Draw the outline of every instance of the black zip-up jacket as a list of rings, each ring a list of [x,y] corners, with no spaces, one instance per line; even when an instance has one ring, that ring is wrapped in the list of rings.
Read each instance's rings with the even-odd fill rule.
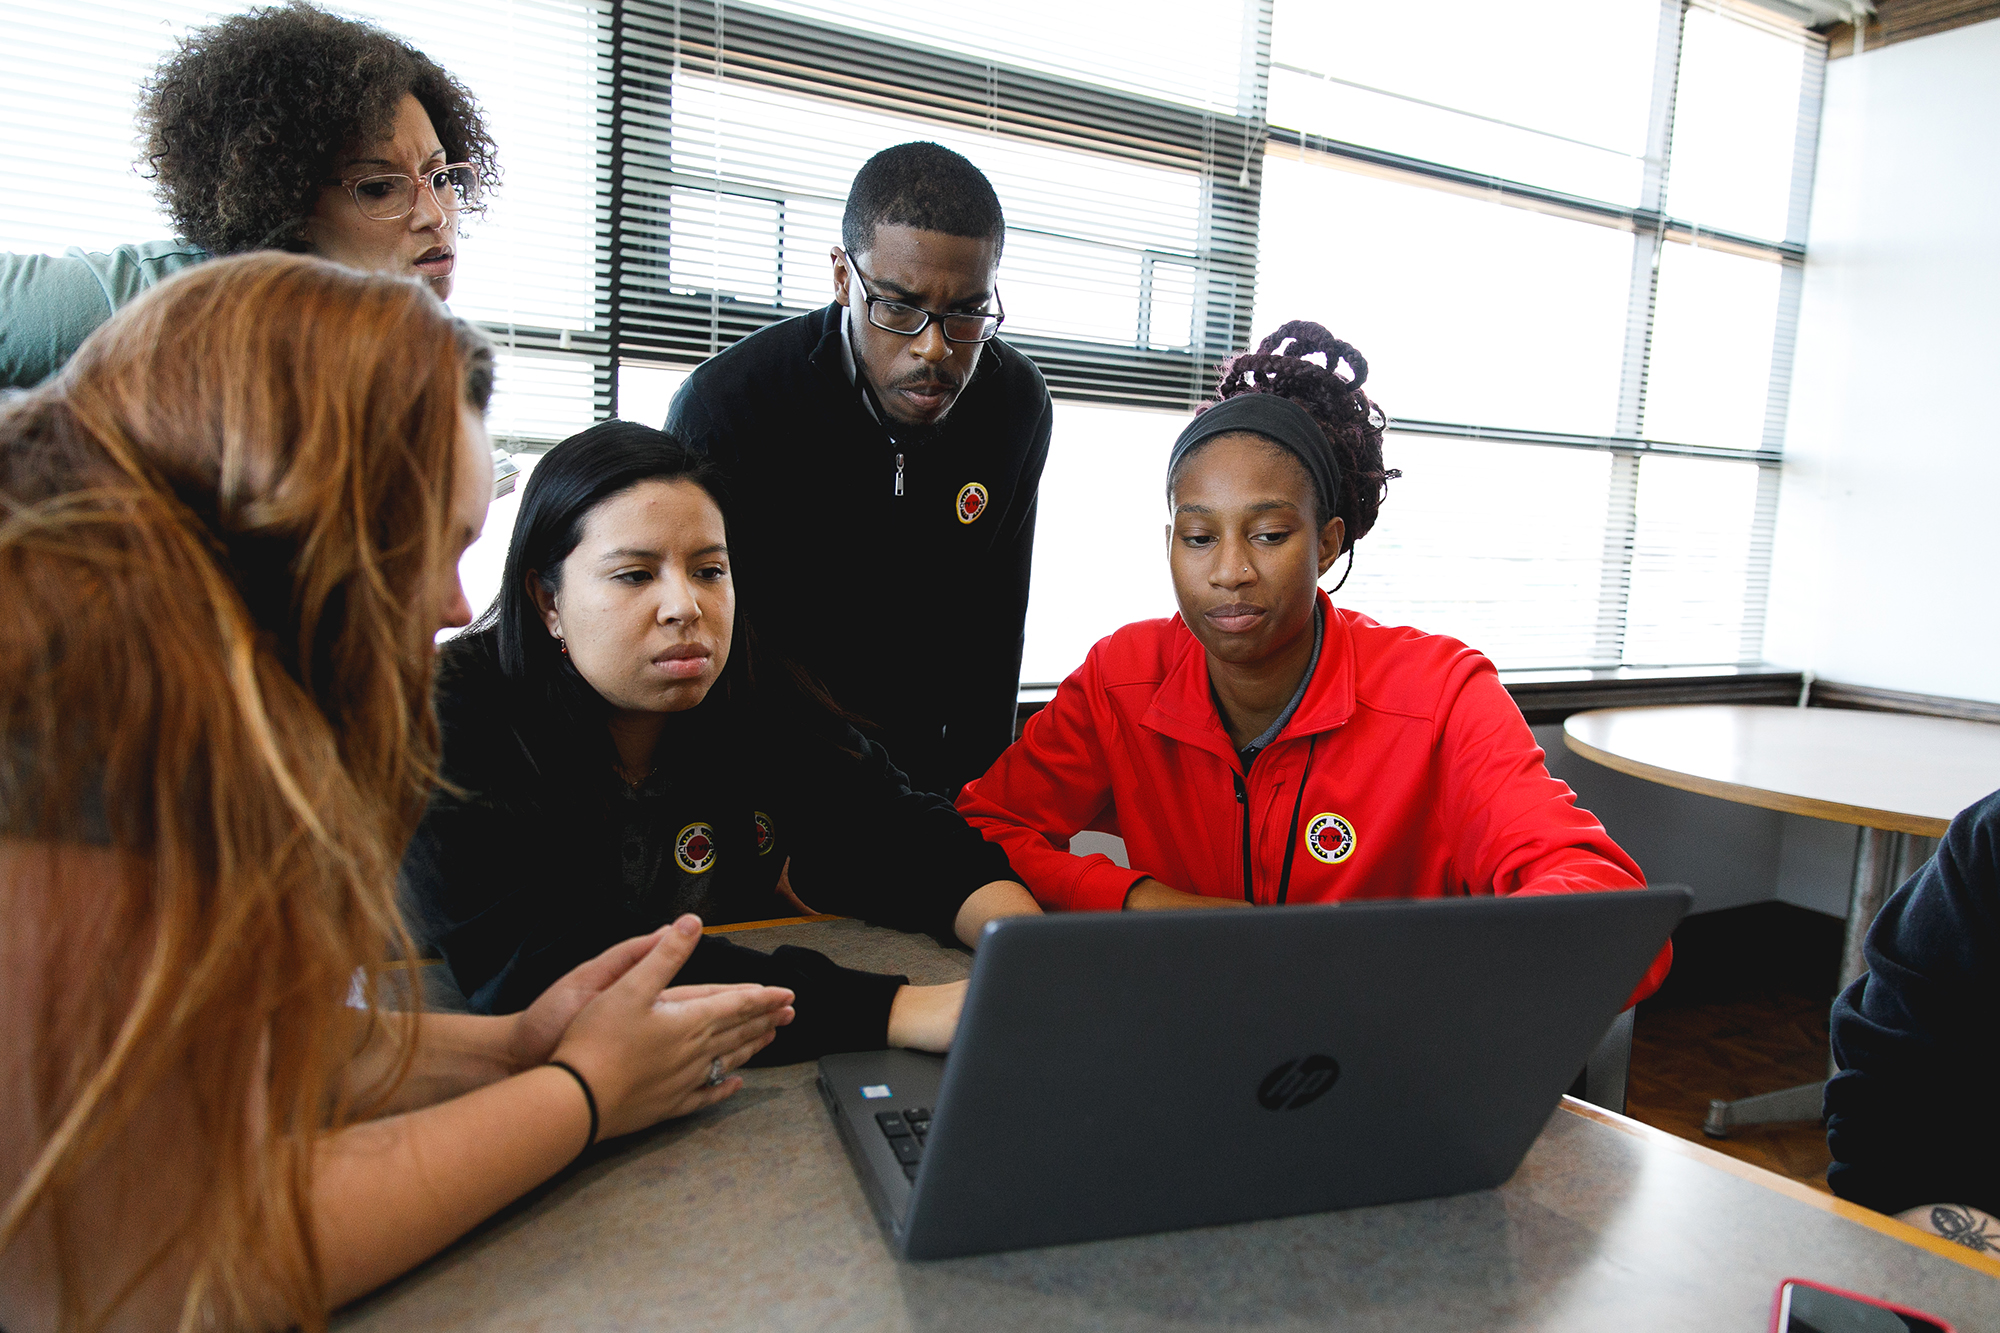
[[[2000,985],[2000,791],[1958,814],[1930,860],[1884,904],[1863,944],[1868,971],[1837,997],[1831,1015],[1832,1047],[1841,1071],[1828,1082],[1824,1099],[1832,1163],[1827,1181],[1837,1195],[1887,1214],[1926,1204],[1957,1203],[2000,1215],[2000,1144],[1989,1121],[2000,1094],[2000,1040],[1994,1025],[1996,983]]]
[[[711,924],[797,915],[773,890],[786,861],[796,893],[814,909],[929,934],[951,945],[957,909],[981,885],[1014,877],[1003,853],[979,837],[940,797],[911,791],[884,751],[808,701],[779,694],[767,708],[734,707],[717,691],[697,707],[669,719],[653,777],[635,793],[616,775],[608,732],[591,745],[564,744],[559,722],[503,676],[490,631],[453,641],[441,650],[435,695],[443,737],[442,778],[402,865],[403,891],[414,931],[442,954],[474,1011],[518,1012],[572,967],[691,908]],[[831,1052],[885,1047],[889,1004],[905,978],[841,969],[816,952],[789,947],[768,954],[713,936],[702,939],[675,984],[751,981],[794,989],[796,1016],[757,1062],[786,1063]]]
[[[1053,407],[1042,376],[1029,360],[996,338],[985,345],[978,367],[934,435],[900,440],[870,413],[864,392],[846,376],[837,304],[762,330],[708,360],[685,381],[671,406],[666,429],[721,467],[731,496],[732,556],[741,602],[768,643],[821,679],[842,706],[880,729],[873,732],[917,788],[954,797],[964,782],[981,775],[1013,738],[1039,483],[1048,453]]]

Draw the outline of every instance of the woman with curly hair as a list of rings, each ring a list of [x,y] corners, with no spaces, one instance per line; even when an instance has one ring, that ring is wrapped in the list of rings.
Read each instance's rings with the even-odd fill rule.
[[[1180,615],[1127,626],[1100,642],[991,770],[962,789],[959,812],[997,845],[1045,908],[1070,910],[1217,907],[1391,898],[1559,893],[1642,887],[1641,871],[1547,769],[1527,725],[1485,656],[1450,638],[1384,625],[1334,604],[1317,583],[1374,525],[1388,478],[1381,447],[1387,419],[1362,390],[1369,370],[1361,353],[1314,322],[1292,321],[1224,367],[1219,396],[1185,428],[1169,455],[1167,557]],[[1092,828],[1124,837],[1131,868],[1065,850],[1073,834]],[[1657,987],[1671,955],[1662,952],[1638,994]]]
[[[253,10],[190,32],[143,88],[138,120],[144,141],[142,162],[179,237],[119,247],[107,254],[72,249],[62,256],[0,254],[0,387],[30,387],[58,370],[89,333],[126,302],[167,276],[213,256],[263,249],[309,252],[363,270],[422,277],[441,299],[450,296],[460,220],[499,179],[495,151],[476,100],[457,80],[422,53],[375,27],[296,1]]]
[[[741,1085],[731,1074],[791,1018],[791,992],[760,986],[666,986],[701,937],[691,915],[583,961],[512,1018],[400,1012],[386,959],[413,956],[396,905],[396,865],[437,776],[438,725],[429,703],[436,631],[471,619],[456,564],[483,522],[491,485],[481,412],[491,383],[491,351],[415,284],[269,252],[214,261],[141,297],[95,333],[55,380],[0,408],[0,576],[9,592],[0,627],[0,1156],[0,1321],[8,1330],[323,1327],[326,1313],[409,1267],[566,1166],[589,1144],[716,1103]]]

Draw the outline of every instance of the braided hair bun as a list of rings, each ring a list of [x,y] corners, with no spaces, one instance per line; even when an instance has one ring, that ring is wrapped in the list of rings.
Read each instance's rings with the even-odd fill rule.
[[[1383,466],[1382,439],[1388,420],[1383,412],[1361,389],[1368,376],[1368,364],[1358,350],[1313,321],[1296,320],[1285,323],[1261,341],[1256,350],[1239,355],[1222,364],[1218,387],[1218,401],[1249,393],[1273,394],[1290,400],[1309,412],[1327,438],[1343,482],[1336,514],[1318,516],[1321,525],[1336,515],[1346,522],[1346,550],[1373,528],[1389,480],[1401,473]]]

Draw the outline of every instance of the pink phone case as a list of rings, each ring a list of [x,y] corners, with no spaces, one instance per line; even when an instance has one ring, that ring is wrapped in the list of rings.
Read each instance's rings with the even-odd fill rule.
[[[1944,1333],[1957,1333],[1952,1324],[1936,1315],[1808,1279],[1789,1277],[1782,1280],[1774,1292],[1769,1329],[1769,1333],[1780,1333],[1779,1320],[1784,1288],[1787,1284],[1809,1287],[1871,1306],[1888,1310],[1894,1313],[1928,1321],[1934,1324]]]

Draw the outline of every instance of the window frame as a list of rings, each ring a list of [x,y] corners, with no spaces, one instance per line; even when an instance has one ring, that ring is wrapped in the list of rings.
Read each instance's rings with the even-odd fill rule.
[[[1592,670],[1624,663],[1636,539],[1641,465],[1647,456],[1675,456],[1757,463],[1759,471],[1738,663],[1760,662],[1799,308],[1827,47],[1826,38],[1735,0],[1703,0],[1704,8],[1800,43],[1805,52],[1795,133],[1787,235],[1776,240],[1707,228],[1665,211],[1685,19],[1697,0],[1661,0],[1642,195],[1634,207],[1596,200],[1279,126],[1267,127],[1267,142],[1304,160],[1632,233],[1635,238],[1616,429],[1607,435],[1573,435],[1488,424],[1395,418],[1394,429],[1412,434],[1606,451],[1615,459],[1608,495],[1597,635]],[[1661,256],[1669,243],[1706,247],[1779,264],[1782,270],[1761,443],[1749,450],[1649,438],[1642,432]]]

